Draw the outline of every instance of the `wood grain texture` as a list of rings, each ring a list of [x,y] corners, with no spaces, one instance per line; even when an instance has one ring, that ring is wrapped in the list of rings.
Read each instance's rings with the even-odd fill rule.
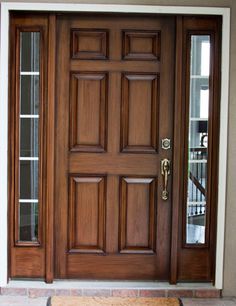
[[[220,32],[221,20],[217,17],[176,17],[160,16],[156,17],[112,14],[95,15],[87,14],[11,14],[10,30],[9,147],[9,223],[10,277],[44,277],[48,283],[55,278],[138,279],[169,280],[173,283],[179,281],[214,281],[217,201],[216,188],[218,171],[220,60]],[[35,243],[26,243],[19,241],[18,222],[18,200],[19,110],[19,30],[40,31],[42,35],[40,92],[41,96],[40,123],[40,202],[46,204],[39,207],[39,241]],[[187,158],[189,75],[189,38],[190,33],[211,34],[211,65],[208,152],[207,219],[206,244],[199,247],[185,244]],[[170,199],[166,202],[161,199],[162,183],[160,172],[160,161],[164,158],[172,159],[172,148],[167,151],[160,149],[162,138],[170,138],[173,145],[173,174],[169,178]]]
[[[183,92],[182,96],[184,109],[183,113],[185,122],[184,126],[184,152],[181,170],[184,178],[181,199],[181,203],[185,203],[182,207],[180,218],[180,223],[178,255],[178,280],[214,281],[215,265],[215,243],[216,231],[217,191],[214,186],[218,171],[217,167],[219,138],[219,99],[220,95],[219,78],[219,64],[220,44],[219,40],[221,19],[217,17],[183,17],[183,55],[185,60],[182,67],[183,71]],[[209,35],[211,44],[210,59],[209,96],[209,109],[208,132],[208,158],[207,175],[206,198],[207,205],[206,212],[206,226],[205,243],[197,245],[186,243],[186,213],[187,191],[187,183],[188,171],[187,167],[188,153],[188,133],[189,117],[190,67],[190,41],[191,35]]]
[[[134,177],[122,177],[120,184],[120,234],[120,252],[128,254],[144,253],[147,254],[154,254],[156,250],[156,207],[157,203],[156,194],[156,183],[155,178]]]
[[[87,29],[71,29],[71,58],[74,59],[108,59],[109,45],[109,34],[107,30]]]
[[[46,142],[43,136],[47,133],[46,124],[46,109],[47,93],[45,89],[47,86],[47,72],[48,24],[48,20],[47,15],[41,14],[40,16],[31,14],[11,14],[10,49],[11,62],[9,78],[10,81],[9,92],[10,97],[9,102],[10,115],[9,120],[9,139],[10,149],[9,178],[10,182],[9,195],[10,202],[9,225],[9,242],[11,258],[10,261],[11,264],[9,273],[10,277],[45,277],[45,218],[46,210],[42,203],[45,203],[46,195],[46,182],[45,178],[46,172],[46,161],[42,157],[47,155]],[[40,99],[39,112],[40,116],[39,125],[39,207],[38,217],[39,219],[38,234],[38,241],[20,241],[19,236],[19,217],[18,213],[19,207],[19,132],[20,100],[20,82],[19,75],[20,55],[19,34],[23,31],[33,31],[40,32]]]
[[[69,186],[69,238],[68,236],[69,244],[69,253],[105,253],[105,239],[106,231],[105,233],[106,207],[106,177],[101,177],[71,176]]]
[[[176,65],[175,74],[175,112],[174,122],[173,161],[173,177],[172,192],[173,196],[172,205],[172,224],[171,247],[171,258],[170,279],[170,283],[175,284],[177,283],[178,271],[178,252],[179,234],[180,226],[179,217],[182,206],[181,198],[182,194],[181,193],[183,181],[182,178],[183,151],[182,140],[183,129],[182,120],[183,113],[182,92],[183,88],[182,79],[182,67],[183,63],[182,52],[183,45],[182,44],[183,37],[182,36],[182,29],[183,23],[182,16],[178,16],[176,22],[176,38],[177,36],[175,67]]]
[[[170,226],[171,208],[170,201],[163,203],[160,197],[162,186],[157,183],[160,172],[160,159],[167,155],[171,159],[171,149],[168,153],[159,151],[160,135],[171,138],[172,130],[174,59],[174,18],[150,18],[133,16],[129,17],[121,16],[62,15],[58,17],[57,38],[57,84],[56,159],[56,237],[56,278],[137,279],[168,279],[170,252]],[[99,33],[105,30],[109,35],[109,59],[92,59],[70,58],[72,31],[86,29],[86,33],[92,31],[95,27]],[[141,36],[132,42],[132,53],[137,51],[138,57],[133,61],[123,59],[123,28],[130,32],[140,31]],[[160,60],[155,59],[149,60],[139,55],[145,51],[157,53],[156,39],[161,40]],[[121,182],[121,176],[126,179],[128,197]],[[96,48],[93,36],[90,48]],[[127,145],[122,145],[125,133]],[[88,42],[82,41],[84,48],[88,46]],[[120,150],[130,146],[130,151]],[[106,192],[99,185],[104,184]],[[106,203],[101,209],[101,202],[105,203],[106,197]],[[139,183],[130,183],[137,179]],[[92,179],[98,182],[88,182]]]
[[[108,78],[106,74],[100,73],[81,73],[83,72],[78,73],[72,72],[70,82],[71,87],[70,106],[70,145],[72,151],[91,152],[104,152],[106,149],[107,138],[106,140],[107,122],[107,84]]]
[[[54,276],[54,235],[51,233],[54,233],[54,184],[55,176],[54,178],[55,164],[55,151],[54,153],[55,145],[55,83],[56,49],[56,17],[53,13],[49,18],[49,22],[48,53],[48,83],[47,87],[48,97],[47,122],[47,175],[46,204],[46,218],[45,223],[46,233],[45,242],[46,246],[45,265],[46,272],[45,279],[47,283],[52,283]]]
[[[159,60],[160,58],[160,46],[161,40],[160,35],[160,31],[141,31],[135,30],[137,31],[123,31],[123,58],[127,60]]]
[[[157,74],[124,74],[122,78],[122,94],[121,117],[121,152],[140,153],[155,153],[157,150],[157,144],[158,126],[159,94],[158,90],[159,78]]]

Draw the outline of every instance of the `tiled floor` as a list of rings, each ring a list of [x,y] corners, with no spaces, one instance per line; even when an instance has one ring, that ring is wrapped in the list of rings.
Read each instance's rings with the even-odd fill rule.
[[[46,306],[47,304],[47,298],[31,298],[24,296],[0,296],[0,305],[3,306],[30,306],[28,305],[35,306]]]
[[[182,299],[184,306],[236,306],[236,298],[232,298],[214,299],[189,299],[186,298]]]
[[[31,305],[32,306],[46,306],[47,304],[47,298],[30,298],[23,296],[0,296],[0,306],[27,306]],[[236,306],[236,298],[211,299],[190,299],[184,298],[186,299],[182,299],[184,306]]]

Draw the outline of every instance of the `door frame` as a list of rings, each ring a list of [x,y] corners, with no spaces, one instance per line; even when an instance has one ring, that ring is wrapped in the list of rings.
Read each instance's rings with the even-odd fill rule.
[[[0,159],[1,177],[0,192],[1,196],[0,217],[1,230],[0,241],[1,256],[0,259],[0,286],[5,286],[7,282],[8,260],[7,237],[8,233],[7,217],[8,209],[8,133],[8,57],[9,39],[8,35],[9,29],[9,14],[10,10],[19,11],[25,10],[30,11],[49,11],[58,12],[56,11],[91,12],[137,13],[164,14],[211,15],[218,15],[222,16],[222,35],[221,84],[220,111],[220,131],[219,162],[218,199],[217,226],[217,234],[215,287],[222,290],[223,280],[224,231],[225,225],[226,185],[227,165],[227,146],[228,124],[228,105],[229,83],[229,55],[230,33],[230,8],[206,7],[161,6],[129,5],[83,4],[45,3],[11,3],[1,2],[1,41],[0,72],[1,76],[0,83],[0,100],[6,102],[0,104]],[[172,256],[174,257],[177,252],[177,246],[176,239],[172,240]],[[51,254],[47,252],[46,257],[48,259],[46,264],[50,264],[50,258]],[[48,245],[53,242],[48,240]],[[176,223],[171,223],[176,226]]]

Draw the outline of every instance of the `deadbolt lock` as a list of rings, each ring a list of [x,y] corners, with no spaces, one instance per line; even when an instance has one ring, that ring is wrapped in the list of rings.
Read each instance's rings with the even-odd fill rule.
[[[171,145],[171,142],[169,138],[165,138],[161,140],[162,145],[162,149],[166,150],[170,149]]]

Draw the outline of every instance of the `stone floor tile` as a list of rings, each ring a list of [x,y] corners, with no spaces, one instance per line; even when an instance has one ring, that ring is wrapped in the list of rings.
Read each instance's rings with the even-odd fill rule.
[[[20,303],[28,303],[28,299],[30,299],[26,296],[0,296],[0,305],[4,304],[2,303],[16,304],[16,305]]]
[[[184,306],[236,306],[236,304],[233,300],[229,299],[216,299],[212,298],[208,299],[199,299],[201,298],[193,299],[183,298],[182,301]]]
[[[236,300],[232,299],[226,299],[222,300],[224,301],[224,306],[236,306]]]
[[[34,298],[30,298],[29,297],[27,306],[29,305],[32,306],[46,306],[47,304],[47,302],[48,298],[38,298],[32,299]]]
[[[46,306],[47,304],[47,298],[45,297],[30,298],[25,296],[0,296],[0,306]],[[212,298],[208,299],[194,298],[182,298],[183,304],[185,306],[236,306],[236,299],[230,298],[216,299]]]
[[[31,298],[23,296],[0,296],[0,306],[46,306],[47,304],[47,298]]]

